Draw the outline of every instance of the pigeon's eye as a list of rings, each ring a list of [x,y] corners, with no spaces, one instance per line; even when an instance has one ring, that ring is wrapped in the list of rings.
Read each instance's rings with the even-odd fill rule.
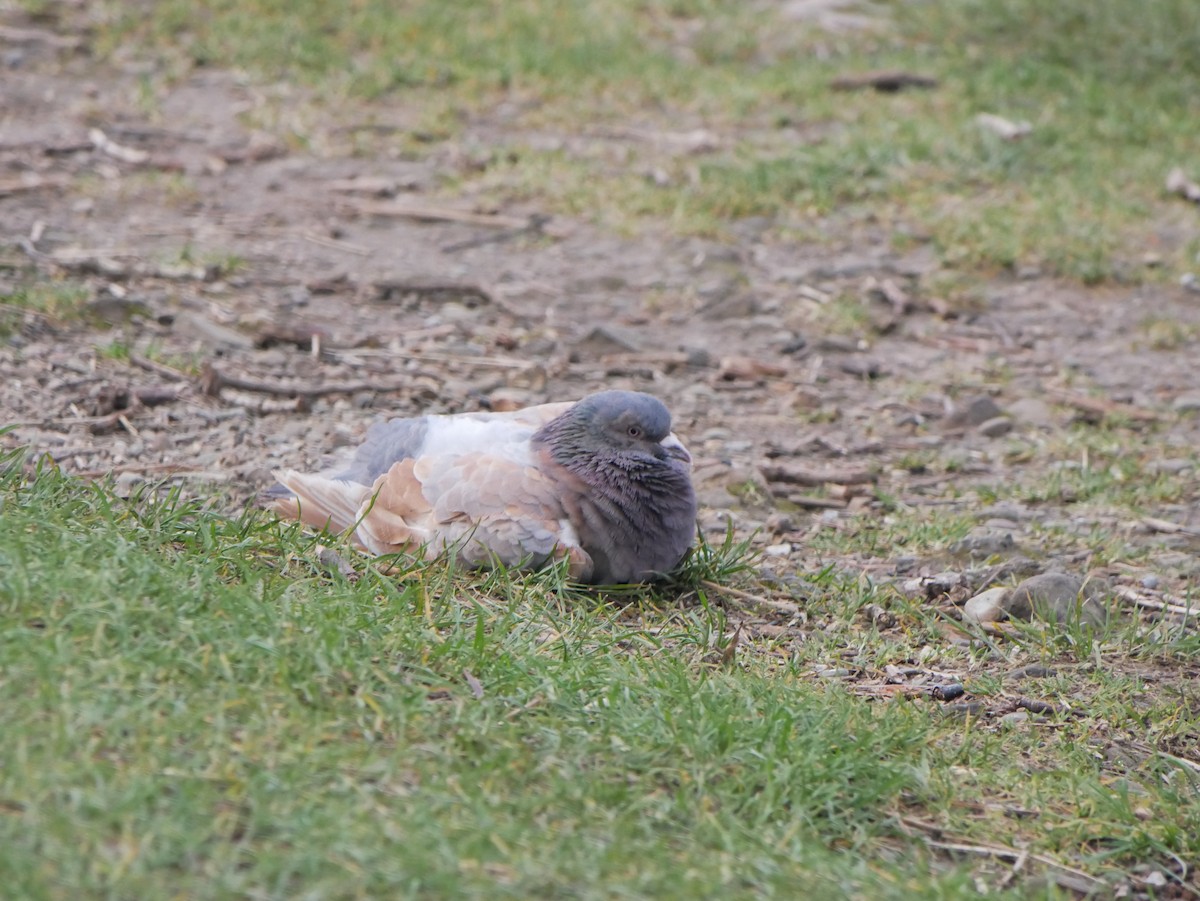
[[[636,439],[640,439],[643,435],[643,431],[641,427],[633,425],[628,428],[627,432],[630,437]]]

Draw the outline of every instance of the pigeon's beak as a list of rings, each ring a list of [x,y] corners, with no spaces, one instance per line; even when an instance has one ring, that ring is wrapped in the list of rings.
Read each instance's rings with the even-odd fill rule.
[[[672,433],[661,441],[661,445],[664,449],[667,456],[681,461],[690,466],[692,462],[690,454],[676,436]]]

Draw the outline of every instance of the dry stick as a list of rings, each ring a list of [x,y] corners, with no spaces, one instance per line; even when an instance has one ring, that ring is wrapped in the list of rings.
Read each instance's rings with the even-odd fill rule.
[[[1140,522],[1153,531],[1171,534],[1180,533],[1193,536],[1200,536],[1200,528],[1193,527],[1153,517],[1143,517]]]
[[[207,470],[199,470],[187,465],[176,463],[162,463],[158,464],[147,464],[131,466],[124,466],[80,471],[71,475],[83,478],[100,478],[111,474],[116,470],[146,474],[157,474],[184,475],[207,472]]]
[[[524,228],[529,225],[529,220],[520,217],[492,214],[482,214],[461,210],[395,202],[363,202],[352,205],[358,212],[368,215],[397,217],[413,219],[417,221],[441,221],[510,229]]]
[[[311,232],[306,231],[301,233],[302,239],[316,245],[364,257],[372,255],[373,250],[343,241],[324,237]]]
[[[797,613],[799,609],[798,605],[791,602],[779,601],[753,594],[727,586],[723,586],[708,580],[701,580],[701,585],[717,593],[726,595],[786,612]]]
[[[981,845],[938,841],[925,837],[926,844],[933,848],[954,852],[967,853],[1015,861],[1020,859],[1023,855],[1046,866],[1078,877],[1096,886],[1105,885],[1104,881],[1083,871],[1062,863],[1048,856],[1030,853],[1025,849],[1012,849],[1000,846]]]
[[[17,178],[12,178],[0,180],[0,196],[5,196],[22,192],[34,191],[49,188],[64,188],[68,183],[65,178],[53,177],[36,177],[31,179]]]
[[[299,397],[310,399],[336,394],[352,394],[362,391],[385,392],[398,391],[413,387],[409,381],[390,384],[365,382],[314,386],[299,386],[265,382],[238,377],[220,372],[208,362],[203,365],[200,383],[203,394],[217,397],[222,389],[227,388],[284,397]]]
[[[1191,616],[1200,615],[1200,608],[1163,601],[1160,601],[1141,595],[1131,588],[1120,586],[1115,589],[1116,596],[1122,600],[1142,608]]]
[[[55,48],[68,49],[75,49],[83,43],[80,38],[60,35],[52,32],[39,29],[13,27],[0,25],[0,39],[13,43],[43,43]]]
[[[1120,415],[1133,420],[1149,422],[1158,421],[1163,418],[1161,414],[1132,405],[1072,394],[1066,391],[1052,391],[1048,392],[1052,398],[1060,402],[1074,407],[1082,411],[1099,415]]]
[[[28,315],[45,322],[51,321],[51,317],[43,312],[37,310],[6,303],[0,303],[0,310],[17,314]]]
[[[187,374],[179,370],[136,354],[132,353],[129,356],[129,362],[136,367],[158,374],[171,381],[178,382],[184,382],[189,380]]]
[[[1048,856],[1031,853],[1026,849],[1013,849],[1000,846],[979,845],[938,841],[926,836],[922,838],[929,846],[943,850],[971,853],[1006,860],[1016,860],[1024,856],[1055,869],[1073,874],[1094,884],[1102,884],[1102,880],[1087,873],[1060,862]],[[923,832],[940,835],[945,834],[943,827],[914,818],[901,815],[897,817],[901,825],[915,828]]]
[[[877,475],[868,469],[839,469],[817,470],[794,466],[767,465],[760,468],[763,476],[769,482],[810,486],[817,486],[829,483],[846,484],[862,484],[871,483],[877,480]]]

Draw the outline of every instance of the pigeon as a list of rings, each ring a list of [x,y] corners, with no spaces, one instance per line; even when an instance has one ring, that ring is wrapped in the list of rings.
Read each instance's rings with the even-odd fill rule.
[[[331,532],[348,534],[361,549],[376,555],[404,552],[432,559],[448,551],[458,563],[473,569],[497,565],[533,569],[566,557],[571,578],[592,584],[623,584],[646,581],[666,574],[682,560],[695,536],[697,509],[688,450],[671,431],[671,416],[663,402],[645,393],[611,390],[592,394],[575,403],[551,403],[503,413],[469,413],[392,419],[371,428],[346,468],[327,474],[306,474],[292,470],[274,472],[278,485],[264,493],[266,501],[282,515]]]

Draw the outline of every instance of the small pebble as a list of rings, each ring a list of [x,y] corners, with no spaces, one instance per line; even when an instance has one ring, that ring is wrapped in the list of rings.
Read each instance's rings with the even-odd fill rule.
[[[982,423],[978,426],[978,430],[983,436],[994,438],[1003,436],[1012,431],[1014,423],[1008,416],[997,416]]]
[[[1160,581],[1159,576],[1150,573],[1142,578],[1141,583],[1144,588],[1152,590],[1158,588]]]
[[[1029,720],[1030,716],[1029,712],[1025,710],[1020,710],[1007,714],[1000,718],[1000,724],[1011,727],[1019,725]]]

